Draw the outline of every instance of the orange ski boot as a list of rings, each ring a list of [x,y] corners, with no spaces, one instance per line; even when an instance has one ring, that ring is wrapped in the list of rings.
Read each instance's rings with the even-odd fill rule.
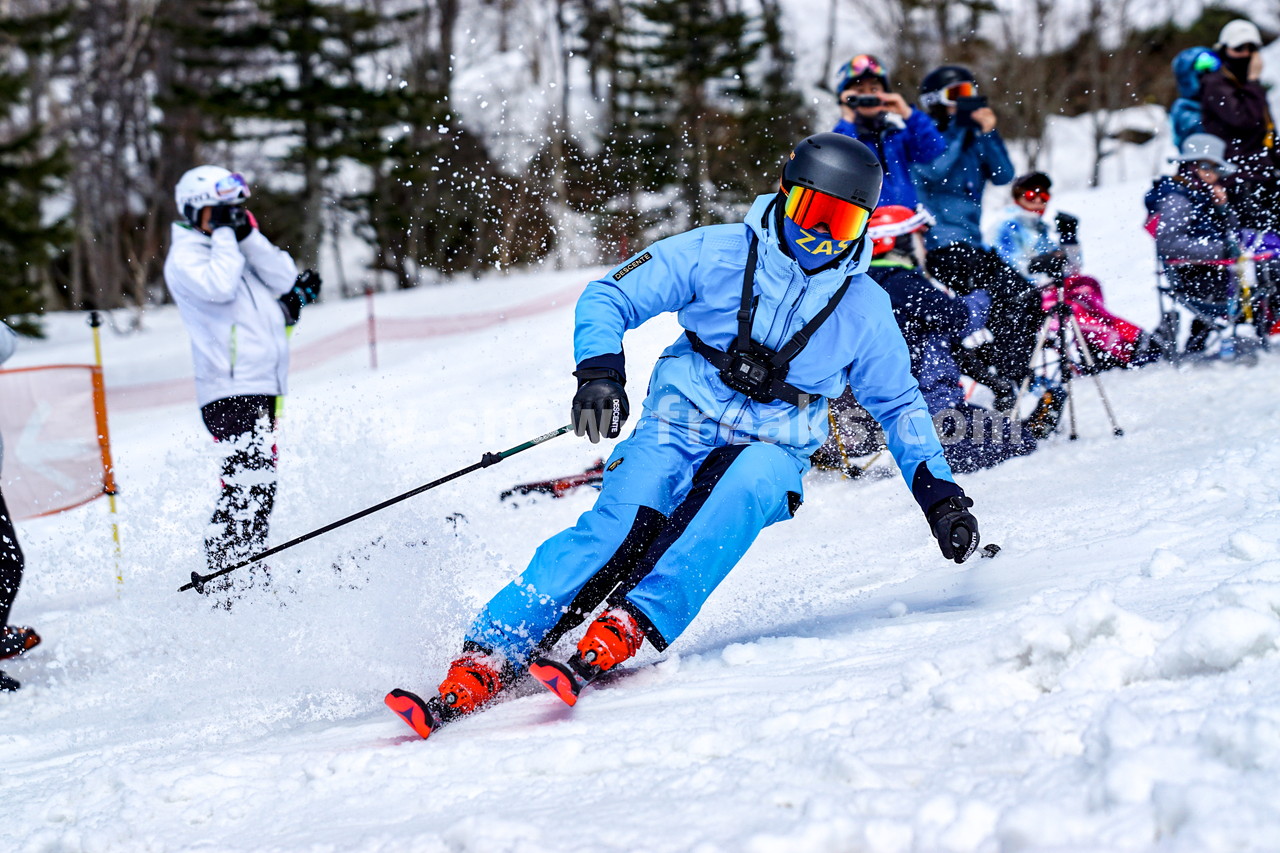
[[[605,672],[635,655],[644,640],[644,635],[634,617],[626,609],[614,607],[606,611],[592,623],[578,645],[576,653],[564,664],[545,658],[538,658],[530,665],[530,674],[570,706],[574,705],[583,688]]]
[[[391,690],[383,702],[422,737],[426,738],[437,729],[460,716],[471,713],[491,701],[502,688],[501,666],[493,656],[476,651],[468,651],[453,661],[445,678],[438,688],[439,696],[426,700],[413,693],[399,689]]]

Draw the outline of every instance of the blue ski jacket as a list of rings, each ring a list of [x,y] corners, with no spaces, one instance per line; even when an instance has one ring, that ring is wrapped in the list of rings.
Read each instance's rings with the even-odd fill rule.
[[[785,380],[800,390],[825,399],[802,408],[780,401],[764,404],[726,387],[717,371],[682,334],[659,358],[650,378],[644,413],[662,420],[714,426],[725,445],[759,440],[775,443],[794,455],[806,471],[809,457],[828,437],[827,398],[838,396],[847,385],[883,427],[889,447],[922,509],[962,491],[956,486],[916,380],[911,375],[909,354],[886,293],[865,272],[871,259],[869,242],[835,243],[815,235],[816,251],[832,255],[832,263],[808,276],[781,245],[780,195],[758,197],[742,224],[706,226],[659,241],[586,287],[576,307],[575,356],[580,368],[611,367],[624,375],[623,334],[662,312],[676,312],[680,324],[710,346],[726,352],[737,335],[746,259],[752,234],[759,240],[751,325],[752,339],[777,351],[827,304],[848,277],[851,285],[835,309],[792,362]]]
[[[944,152],[930,162],[914,164],[912,171],[922,203],[936,219],[936,224],[926,234],[926,247],[932,249],[955,243],[983,246],[981,219],[983,191],[988,181],[997,185],[1009,184],[1014,176],[1014,169],[1003,141],[998,132],[981,133],[975,128],[958,127],[954,120],[943,134],[947,144]]]
[[[930,118],[920,110],[913,108],[902,129],[896,129],[890,126],[876,130],[856,122],[851,123],[842,119],[833,129],[834,132],[853,137],[864,143],[876,153],[884,169],[884,177],[879,206],[900,205],[915,209],[920,202],[910,174],[911,163],[928,163],[944,153],[948,145]]]
[[[1030,268],[1032,259],[1041,254],[1062,250],[1062,246],[1053,240],[1048,223],[1044,221],[1044,217],[1014,205],[1009,205],[1006,209],[1004,218],[996,228],[990,245],[1004,261],[1028,280],[1034,280]]]

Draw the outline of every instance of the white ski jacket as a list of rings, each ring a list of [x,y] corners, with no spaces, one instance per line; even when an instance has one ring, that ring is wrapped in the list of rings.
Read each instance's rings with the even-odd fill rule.
[[[1,320],[0,323],[0,364],[3,364],[15,352],[17,341],[17,334]],[[3,469],[4,450],[3,435],[0,435],[0,470]]]
[[[164,266],[165,279],[191,339],[198,404],[202,407],[213,401],[236,395],[285,395],[287,388],[288,353],[284,312],[277,299],[293,288],[299,271],[290,255],[275,246],[256,229],[242,241],[237,241],[233,228],[217,228],[210,237],[176,221],[172,228],[171,247]]]

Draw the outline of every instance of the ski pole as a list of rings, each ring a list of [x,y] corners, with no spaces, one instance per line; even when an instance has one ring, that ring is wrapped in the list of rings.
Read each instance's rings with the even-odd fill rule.
[[[264,551],[235,564],[205,575],[192,571],[190,582],[180,587],[179,592],[194,589],[199,593],[204,594],[206,582],[278,553],[315,537],[472,472],[496,464],[504,459],[541,444],[573,429],[572,425],[566,425],[509,449],[495,453],[485,452],[479,462],[409,491]]]

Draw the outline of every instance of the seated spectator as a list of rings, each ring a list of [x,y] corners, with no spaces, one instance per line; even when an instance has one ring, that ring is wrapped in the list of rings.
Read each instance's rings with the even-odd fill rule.
[[[887,292],[910,353],[912,369],[939,434],[946,459],[955,472],[972,472],[1033,451],[1039,439],[1048,435],[1055,426],[1066,396],[1056,389],[1046,393],[1027,423],[1016,422],[1003,414],[967,403],[960,384],[961,372],[952,354],[961,348],[961,341],[983,328],[990,300],[981,290],[960,298],[951,296],[931,282],[920,269],[926,253],[922,236],[932,220],[927,213],[898,206],[883,206],[876,209],[869,223],[868,237],[873,241],[873,260],[868,273]]]
[[[1036,274],[1077,273],[1079,259],[1074,230],[1062,240],[1073,248],[1073,258],[1069,261],[1066,250],[1052,238],[1050,226],[1044,221],[1044,215],[1051,197],[1052,180],[1044,172],[1031,172],[1018,177],[1012,184],[1012,201],[995,231],[992,240],[993,249],[1007,265],[1018,272],[1029,285],[1034,285]]]
[[[1201,76],[1200,100],[1203,130],[1225,141],[1225,159],[1237,169],[1224,183],[1242,226],[1265,231],[1277,230],[1276,208],[1280,203],[1277,168],[1280,163],[1276,148],[1275,122],[1268,105],[1266,90],[1259,80],[1263,68],[1261,50],[1262,38],[1258,28],[1248,20],[1236,19],[1224,26],[1214,47],[1221,65]]]
[[[1222,178],[1234,173],[1235,167],[1226,160],[1226,142],[1209,134],[1193,134],[1185,140],[1180,155],[1169,160],[1178,164],[1176,175],[1160,177],[1144,197],[1150,217],[1148,228],[1156,239],[1157,254],[1163,264],[1171,288],[1181,296],[1209,305],[1225,303],[1229,295],[1232,271],[1229,265],[1208,262],[1234,259],[1238,253],[1235,236],[1237,223]],[[1193,353],[1202,352],[1215,325],[1197,311],[1192,321],[1185,351]]]
[[[1162,351],[1150,333],[1105,309],[1101,285],[1096,279],[1081,275],[1082,256],[1078,240],[1078,218],[1061,212],[1054,217],[1059,240],[1054,239],[1044,216],[1051,194],[1051,179],[1041,171],[1019,176],[1013,183],[1013,204],[996,230],[992,243],[994,249],[1008,265],[1022,275],[1039,302],[1041,320],[1058,301],[1058,291],[1047,286],[1063,283],[1063,293],[1089,347],[1096,367],[1140,366],[1156,360]]]
[[[911,163],[928,163],[944,152],[946,143],[926,114],[915,109],[899,94],[892,92],[886,69],[875,57],[863,53],[853,58],[841,68],[837,78],[836,90],[842,118],[834,128],[835,132],[856,138],[875,151],[885,171],[880,203],[902,205],[914,209],[919,203],[909,172]]]

